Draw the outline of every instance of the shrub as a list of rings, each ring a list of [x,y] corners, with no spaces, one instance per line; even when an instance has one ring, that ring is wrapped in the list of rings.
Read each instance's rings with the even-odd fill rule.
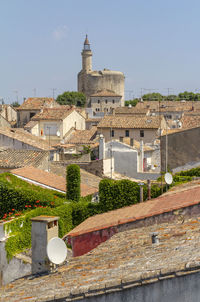
[[[108,211],[126,206],[139,202],[140,196],[139,190],[140,192],[139,185],[135,182],[133,182],[129,180],[121,180],[117,181],[108,179],[102,179],[99,185],[99,204],[102,211]]]
[[[72,200],[78,202],[80,199],[80,168],[79,166],[75,164],[70,164],[72,165],[67,166],[66,177],[66,187],[67,185],[66,191],[66,195],[67,199]]]

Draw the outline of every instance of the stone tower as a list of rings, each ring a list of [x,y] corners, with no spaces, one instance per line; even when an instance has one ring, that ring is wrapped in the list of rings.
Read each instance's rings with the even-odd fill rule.
[[[92,52],[90,48],[90,45],[87,35],[86,36],[83,49],[81,54],[82,56],[82,71],[86,73],[90,72],[91,70],[92,72]]]
[[[92,53],[87,34],[86,36],[83,48],[81,55],[82,55],[82,70],[78,74],[78,92],[82,92],[86,95],[87,101],[87,106],[90,106],[89,101],[90,103],[90,96],[100,91],[106,90],[110,90],[118,95],[122,96],[122,101],[121,105],[124,106],[124,80],[125,78],[123,73],[119,71],[113,71],[108,69],[104,69],[100,71],[92,71]]]

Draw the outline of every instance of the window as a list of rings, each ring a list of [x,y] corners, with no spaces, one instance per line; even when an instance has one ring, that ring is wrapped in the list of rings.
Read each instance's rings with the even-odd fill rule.
[[[106,105],[108,101],[107,102],[107,98],[105,101]]]
[[[115,102],[115,100],[112,100],[113,105]]]
[[[119,137],[120,142],[123,142],[123,137]]]
[[[144,130],[140,130],[140,137],[144,137]]]
[[[125,137],[129,137],[129,130],[125,130]]]
[[[100,100],[98,100],[98,105],[100,102]]]
[[[114,137],[114,130],[111,130],[111,137]]]
[[[30,114],[30,118],[32,118],[36,113],[31,112]]]

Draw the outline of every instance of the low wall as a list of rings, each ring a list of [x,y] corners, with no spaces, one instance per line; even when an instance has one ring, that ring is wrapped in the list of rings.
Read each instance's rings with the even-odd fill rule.
[[[116,233],[136,228],[173,221],[177,220],[179,221],[183,221],[185,217],[191,217],[195,215],[200,215],[200,204],[172,211],[171,211],[157,215],[134,221],[117,225],[118,226],[112,226],[105,229],[95,231],[86,233],[78,236],[71,237],[67,237],[68,242],[72,245],[73,256],[79,256],[85,254],[90,251],[96,247],[101,243],[107,240]]]

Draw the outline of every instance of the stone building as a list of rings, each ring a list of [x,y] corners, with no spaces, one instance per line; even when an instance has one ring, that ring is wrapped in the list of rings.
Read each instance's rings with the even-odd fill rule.
[[[92,52],[90,48],[90,45],[87,35],[85,40],[84,45],[82,52],[82,70],[78,74],[78,92],[82,92],[86,95],[87,99],[87,105],[89,105],[90,96],[102,90],[110,90],[121,97],[122,107],[124,100],[124,80],[125,78],[123,73],[119,71],[112,71],[108,69],[104,69],[100,71],[96,71],[92,70]]]

